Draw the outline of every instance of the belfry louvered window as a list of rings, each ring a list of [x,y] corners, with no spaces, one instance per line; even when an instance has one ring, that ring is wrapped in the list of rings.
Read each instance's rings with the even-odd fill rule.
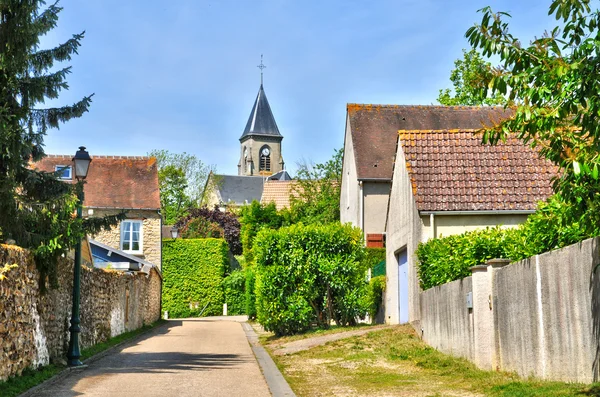
[[[265,146],[261,149],[260,154],[259,172],[260,171],[271,171],[270,150],[267,146]]]

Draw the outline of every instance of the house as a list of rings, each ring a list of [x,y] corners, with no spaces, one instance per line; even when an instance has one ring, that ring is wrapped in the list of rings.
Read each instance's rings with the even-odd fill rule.
[[[402,323],[409,322],[418,327],[420,316],[419,287],[415,251],[419,243],[429,239],[497,225],[513,227],[525,221],[528,215],[535,211],[538,202],[552,195],[551,180],[557,169],[534,150],[512,137],[495,146],[483,145],[475,129],[460,128],[456,129],[400,129],[387,220],[386,272],[387,280],[385,305],[386,309],[386,323]],[[488,108],[464,108],[464,112],[476,117],[482,112],[489,112]]]
[[[126,210],[127,218],[109,231],[102,231],[93,237],[95,241],[155,265],[160,269],[162,251],[160,201],[156,159],[152,157],[140,156],[93,156],[84,187],[83,217],[101,217],[107,215],[114,215]],[[75,182],[72,167],[72,155],[49,155],[33,165],[37,169],[48,172],[62,170],[62,179],[69,183]]]
[[[274,203],[278,211],[290,207],[290,200],[292,196],[297,188],[297,181],[291,180],[267,180],[264,184],[261,199],[261,203],[264,204]]]
[[[367,246],[379,246],[383,244],[386,225],[386,218],[399,130],[476,129],[508,115],[502,107],[462,107],[347,104],[347,110],[340,203],[340,219],[343,224],[348,222],[362,229]]]

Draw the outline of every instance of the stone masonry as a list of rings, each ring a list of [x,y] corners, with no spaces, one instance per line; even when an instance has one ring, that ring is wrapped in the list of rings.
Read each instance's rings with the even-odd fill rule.
[[[18,247],[0,244],[0,268],[7,264],[14,264],[18,266],[5,273],[6,278],[0,281],[0,381],[21,374],[24,369],[46,365],[53,360],[64,361],[68,345],[72,298],[73,258],[60,260],[58,272],[58,288],[49,290],[44,294],[40,293],[39,274],[29,252]],[[80,343],[82,349],[104,341],[111,337],[155,322],[160,316],[161,275],[153,268],[148,275],[142,273],[132,274],[112,270],[96,269],[84,266],[82,270],[80,311],[81,325]]]

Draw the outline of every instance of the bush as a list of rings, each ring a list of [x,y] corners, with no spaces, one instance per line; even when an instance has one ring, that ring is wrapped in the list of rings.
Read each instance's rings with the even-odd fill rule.
[[[222,314],[222,307],[224,300],[222,282],[229,263],[227,242],[221,239],[179,239],[175,240],[163,240],[163,289],[162,293],[163,309],[169,312],[170,317],[187,317],[198,316],[206,304],[205,316]]]
[[[386,259],[386,248],[365,248],[365,255],[364,259],[365,267],[372,270],[372,277],[383,275],[385,275],[385,267],[383,267],[381,274],[375,274],[376,266]]]
[[[284,225],[287,217],[278,212],[274,203],[266,204],[261,204],[255,200],[249,205],[240,208],[241,242],[244,256],[248,264],[252,264],[254,259],[252,247],[254,239],[260,230],[264,228],[277,229]]]
[[[256,319],[257,314],[256,311],[256,305],[255,282],[256,275],[255,274],[255,270],[253,266],[248,266],[245,270],[245,303],[246,313],[249,319]]]
[[[191,208],[189,214],[178,221],[175,226],[180,229],[181,235],[185,238],[200,238],[223,237],[227,242],[230,250],[234,255],[238,255],[242,253],[242,248],[240,238],[240,223],[237,217],[234,213],[227,211],[222,211],[216,206],[211,210],[205,206],[200,208]]]
[[[386,278],[387,277],[383,276],[372,277],[369,283],[366,305],[368,309],[368,313],[371,319],[372,323],[375,323],[377,315],[382,305],[383,301],[383,293],[386,287]]]
[[[245,291],[246,279],[245,270],[241,269],[233,271],[223,280],[222,284],[225,297],[225,302],[227,303],[228,315],[238,315],[246,313],[246,296]]]
[[[277,335],[287,335],[307,331],[313,323],[325,329],[333,318],[338,325],[353,325],[359,317],[364,317],[366,312],[365,297],[367,291],[366,270],[363,260],[362,234],[359,229],[334,223],[329,225],[321,226],[299,224],[277,230],[262,230],[256,237],[253,248],[255,254],[256,272],[256,303],[257,319],[267,330],[272,331]]]
[[[586,228],[585,230],[580,227],[581,221],[577,207],[565,202],[556,195],[539,204],[537,212],[530,215],[526,222],[513,229],[492,228],[431,240],[420,244],[416,252],[418,259],[418,272],[422,289],[426,289],[471,275],[470,267],[482,264],[493,258],[505,258],[514,261],[520,260],[555,249],[561,248],[600,234],[600,228]]]

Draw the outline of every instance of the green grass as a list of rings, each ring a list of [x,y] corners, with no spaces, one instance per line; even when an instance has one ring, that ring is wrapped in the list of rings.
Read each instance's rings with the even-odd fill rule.
[[[0,396],[5,397],[15,397],[29,389],[42,383],[64,370],[66,366],[51,364],[46,366],[35,369],[27,369],[19,376],[11,378],[4,382],[0,382]],[[165,320],[159,320],[151,325],[144,326],[140,329],[121,334],[104,342],[82,350],[80,359],[85,360],[126,340],[130,339],[143,333],[166,322]]]
[[[315,337],[331,334],[364,329],[374,326],[370,324],[360,324],[355,326],[349,326],[345,327],[333,325],[326,329],[318,328],[311,329],[304,333],[287,336],[276,336],[270,332],[259,337],[262,344],[283,344],[289,342]]]
[[[443,354],[422,342],[409,326],[400,326],[375,331],[368,334],[340,340],[287,356],[272,356],[294,390],[299,397],[316,395],[327,396],[343,395],[364,396],[388,395],[407,396],[480,396],[509,397],[600,396],[600,384],[590,385],[544,381],[537,379],[522,379],[513,373],[480,370],[468,361]],[[276,344],[266,348],[280,347]]]

